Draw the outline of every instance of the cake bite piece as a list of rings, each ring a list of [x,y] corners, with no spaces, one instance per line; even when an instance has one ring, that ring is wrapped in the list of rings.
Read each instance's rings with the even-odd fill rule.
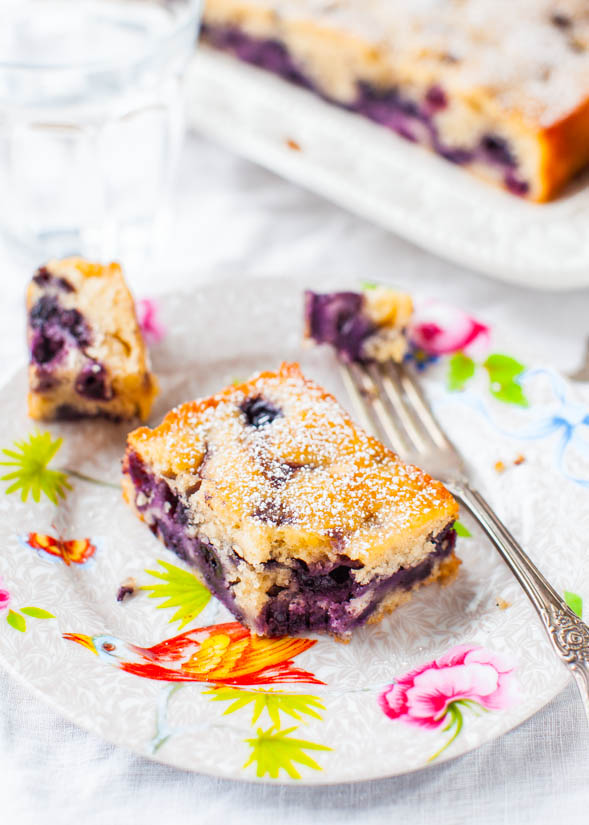
[[[310,291],[305,291],[304,318],[304,336],[306,340],[333,346],[341,359],[346,362],[384,361],[391,359],[398,362],[402,360],[407,350],[406,328],[414,308],[410,295],[385,286],[377,286],[361,292],[346,291],[320,294]]]
[[[303,375],[297,364],[283,364],[277,372],[262,372],[243,384],[229,387],[207,399],[189,402],[171,410],[156,429],[141,427],[130,434],[123,467],[123,495],[139,517],[167,547],[195,568],[196,574],[242,623],[261,636],[327,633],[346,639],[355,627],[377,620],[410,598],[411,593],[421,585],[454,577],[460,563],[454,553],[457,503],[442,485],[414,466],[404,464],[395,454],[356,426],[334,397]]]
[[[133,298],[124,280],[120,266],[115,263],[105,266],[76,258],[51,261],[35,273],[27,291],[29,366],[29,414],[33,419],[50,420],[102,417],[117,421],[138,417],[143,420],[148,416],[153,400],[157,393],[157,381],[150,371],[148,357],[136,316]]]

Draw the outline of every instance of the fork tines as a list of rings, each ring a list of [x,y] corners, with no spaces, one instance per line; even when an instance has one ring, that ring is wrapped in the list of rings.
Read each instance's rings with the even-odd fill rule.
[[[360,363],[340,364],[342,380],[351,398],[361,425],[371,434],[377,437],[384,437],[401,457],[407,457],[443,451],[457,457],[455,449],[439,426],[419,385],[406,367],[391,361],[381,363],[358,364]]]

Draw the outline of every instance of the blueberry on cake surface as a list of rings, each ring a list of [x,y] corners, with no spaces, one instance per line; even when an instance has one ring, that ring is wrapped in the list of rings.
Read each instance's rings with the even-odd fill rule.
[[[305,339],[320,344],[328,344],[334,347],[340,358],[345,362],[385,361],[391,359],[400,363],[407,351],[406,328],[413,310],[412,300],[409,295],[384,286],[378,286],[361,292],[337,292],[321,294],[310,291],[305,291],[304,319]]]
[[[118,420],[147,417],[157,390],[157,381],[150,371],[148,357],[136,317],[134,303],[118,263],[105,266],[76,258],[51,261],[35,273],[27,291],[29,366],[29,414],[33,419],[50,420],[102,417]]]
[[[319,632],[346,639],[355,627],[377,620],[410,598],[411,592],[421,585],[453,578],[460,563],[454,553],[457,503],[443,485],[415,467],[404,463],[391,451],[356,426],[334,397],[303,376],[297,364],[283,364],[277,372],[262,372],[243,384],[229,387],[209,398],[186,403],[170,411],[157,428],[140,427],[129,435],[123,467],[123,490],[126,501],[167,547],[191,565],[208,588],[242,622],[258,635],[275,636]]]
[[[501,4],[494,0],[441,0],[422,2],[405,0],[206,0],[201,37],[207,44],[316,93],[325,100],[359,114],[520,197],[540,202],[553,198],[574,175],[589,163],[589,19],[586,0],[518,0]]]

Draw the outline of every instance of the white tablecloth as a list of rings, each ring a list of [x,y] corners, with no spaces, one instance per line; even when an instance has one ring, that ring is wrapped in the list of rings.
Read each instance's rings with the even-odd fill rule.
[[[525,825],[589,821],[589,731],[580,702],[572,685],[535,717],[506,736],[455,761],[408,776],[353,785],[316,788],[290,788],[225,781],[187,773],[152,762],[115,747],[63,720],[0,670],[0,821],[9,825],[52,825],[120,823],[206,823],[256,825],[336,823],[403,823],[407,825]],[[169,246],[150,270],[134,276],[132,285],[137,296],[155,294],[229,273],[287,277],[291,273],[344,273],[367,279],[394,279],[397,271],[411,273],[417,285],[491,320],[528,329],[540,359],[546,358],[565,371],[575,368],[581,358],[584,337],[589,331],[589,290],[560,294],[530,292],[460,270],[250,164],[194,137],[186,145],[173,199],[174,226]],[[22,300],[29,267],[0,249],[0,380],[24,361]]]

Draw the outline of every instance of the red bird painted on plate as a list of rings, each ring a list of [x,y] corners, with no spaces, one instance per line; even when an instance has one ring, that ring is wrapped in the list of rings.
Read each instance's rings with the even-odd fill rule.
[[[215,684],[246,686],[292,682],[303,682],[313,684],[326,684],[307,671],[294,667],[292,659],[314,645],[315,641],[302,638],[264,638],[253,635],[239,623],[232,622],[194,629],[148,648],[140,647],[106,635],[92,637],[83,634],[65,633],[62,637],[82,645],[110,664],[128,673],[150,679],[177,682],[200,682]]]
[[[33,549],[43,552],[54,558],[60,558],[68,567],[72,564],[83,564],[91,558],[96,551],[96,545],[91,542],[89,538],[78,540],[64,540],[60,538],[56,538],[50,535],[33,532],[23,539],[25,544]]]

